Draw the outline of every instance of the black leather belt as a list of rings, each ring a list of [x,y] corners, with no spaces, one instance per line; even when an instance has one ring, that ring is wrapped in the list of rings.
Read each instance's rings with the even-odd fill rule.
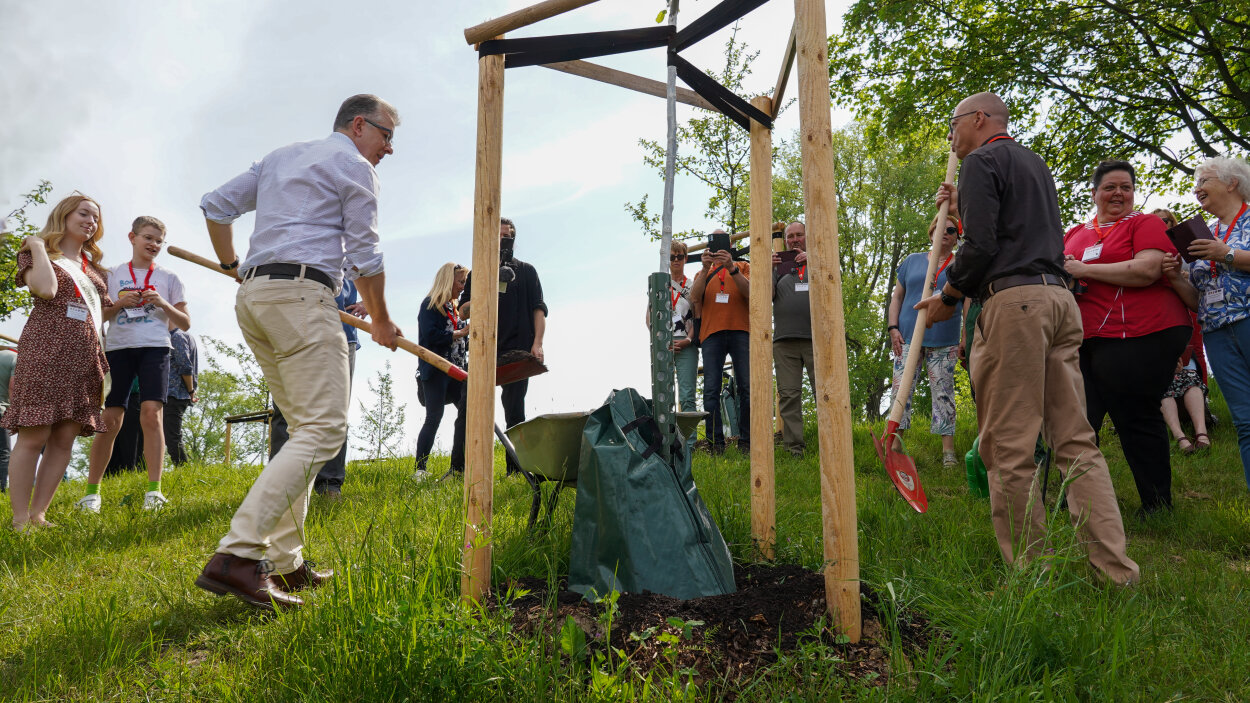
[[[1007,276],[996,279],[986,286],[985,292],[981,299],[985,300],[997,293],[1011,288],[1028,285],[1046,285],[1067,287],[1066,281],[1059,276],[1052,274],[1034,274],[1030,275],[1017,275]]]
[[[305,265],[289,263],[273,263],[256,266],[242,273],[243,280],[259,276],[267,276],[271,279],[292,280],[300,278],[302,273],[303,278],[323,284],[333,291],[334,287],[333,282],[329,275],[317,269]]]

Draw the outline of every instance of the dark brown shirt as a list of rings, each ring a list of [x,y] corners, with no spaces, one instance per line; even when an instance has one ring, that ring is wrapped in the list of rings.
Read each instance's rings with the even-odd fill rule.
[[[964,158],[958,182],[959,208],[964,230],[964,240],[948,270],[948,282],[965,295],[983,297],[985,286],[996,279],[1012,275],[1050,273],[1066,278],[1063,266],[1063,233],[1054,180],[1045,162],[1036,154],[1005,135],[992,138]]]

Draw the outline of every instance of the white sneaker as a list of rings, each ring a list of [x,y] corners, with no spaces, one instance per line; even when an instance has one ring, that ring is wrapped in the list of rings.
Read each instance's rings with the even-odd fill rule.
[[[91,494],[83,497],[75,503],[75,507],[80,511],[98,514],[101,510],[102,500],[100,494]]]
[[[149,491],[145,493],[143,508],[145,510],[158,510],[164,507],[168,502],[165,496],[159,491]]]

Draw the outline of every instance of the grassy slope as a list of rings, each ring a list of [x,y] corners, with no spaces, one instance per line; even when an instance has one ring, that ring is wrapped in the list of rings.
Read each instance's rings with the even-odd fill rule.
[[[512,635],[499,616],[458,610],[461,483],[414,484],[406,462],[353,464],[343,503],[313,502],[307,525],[312,558],[338,570],[339,576],[302,611],[277,617],[256,615],[232,599],[214,598],[191,584],[256,472],[190,465],[166,477],[171,507],[157,516],[141,512],[142,477],[130,476],[105,482],[105,513],[98,517],[71,513],[82,484],[64,485],[50,514],[62,527],[22,537],[0,530],[0,700],[571,700],[674,699],[681,691],[678,678],[643,683],[611,661],[602,666],[611,676],[590,677],[549,650],[553,645]],[[1002,565],[990,526],[988,502],[968,496],[962,472],[939,469],[937,439],[918,432],[908,439],[930,497],[930,513],[915,515],[897,496],[880,469],[865,428],[855,430],[862,575],[901,613],[920,612],[946,634],[925,653],[893,648],[898,671],[886,688],[866,689],[830,673],[828,649],[814,645],[780,661],[769,676],[740,691],[745,700],[827,700],[832,697],[879,700],[1242,700],[1250,693],[1250,663],[1243,629],[1250,616],[1250,513],[1232,428],[1226,420],[1215,433],[1212,453],[1174,460],[1176,512],[1141,524],[1129,518],[1130,553],[1142,566],[1144,583],[1128,591],[1094,585],[1062,515],[1053,530],[1057,552],[1048,570],[1013,571]],[[566,493],[551,534],[535,539],[525,532],[529,490],[521,480],[497,477],[495,577],[558,574],[567,564],[572,500]],[[781,451],[777,463],[779,559],[820,567],[818,479],[813,455],[799,462]],[[697,457],[695,471],[702,492],[738,558],[749,552],[749,499],[746,461],[732,451],[724,458]],[[1138,500],[1114,435],[1104,439],[1123,513],[1132,515]],[[714,686],[684,693],[694,699],[717,696]],[[965,424],[956,442],[965,449],[973,438]]]

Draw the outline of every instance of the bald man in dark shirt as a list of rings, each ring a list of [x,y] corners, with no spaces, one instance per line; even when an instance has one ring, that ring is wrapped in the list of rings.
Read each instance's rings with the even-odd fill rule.
[[[929,325],[950,318],[959,299],[970,295],[984,302],[970,351],[980,433],[980,453],[988,469],[993,522],[1000,549],[1008,563],[1024,564],[1042,553],[1045,537],[1045,518],[1033,455],[1039,431],[1054,450],[1059,469],[1071,478],[1067,488],[1070,513],[1088,545],[1090,562],[1108,579],[1123,586],[1140,580],[1138,565],[1127,556],[1124,529],[1106,463],[1087,418],[1078,354],[1083,337],[1080,313],[1063,270],[1063,234],[1053,177],[1042,159],[1009,136],[1007,107],[996,94],[980,93],[963,100],[952,114],[949,137],[954,153],[963,161],[958,188],[944,183],[938,194],[938,204],[949,199],[963,220],[965,239],[948,270],[948,281],[941,291],[915,305],[927,311]]]

